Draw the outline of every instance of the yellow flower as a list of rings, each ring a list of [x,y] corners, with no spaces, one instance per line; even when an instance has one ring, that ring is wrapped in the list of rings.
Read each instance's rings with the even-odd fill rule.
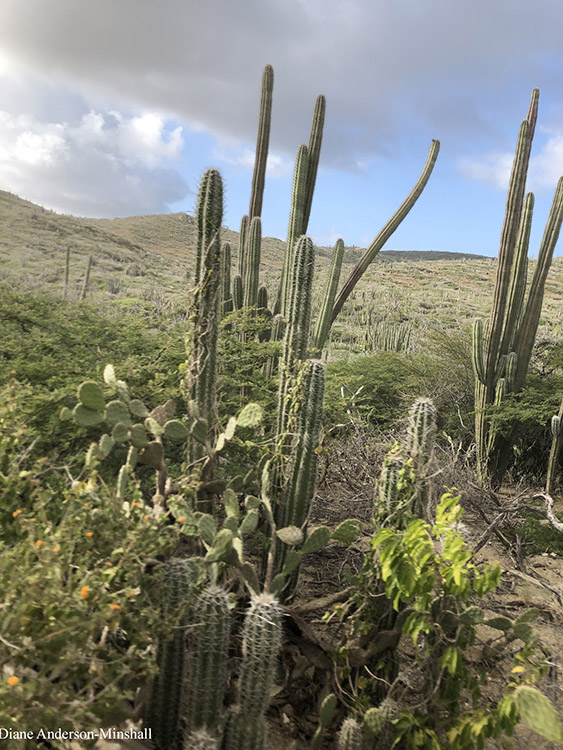
[[[87,538],[88,537],[92,537],[93,536],[93,532],[90,531],[86,533]]]
[[[178,522],[181,523],[183,523],[185,520],[185,516],[182,516],[178,518]]]
[[[20,681],[18,677],[14,675],[10,676],[7,681],[9,686],[13,686],[17,685]]]
[[[148,520],[150,517],[150,515],[145,515],[143,516],[144,520]]]
[[[35,543],[35,546],[39,547],[41,546],[43,542],[41,540],[37,540]]]
[[[135,501],[134,500],[131,504],[131,506],[132,508],[137,506],[139,504]]]
[[[120,609],[120,605],[116,604],[117,603],[113,603],[109,605],[112,610],[116,610]]]
[[[88,586],[84,585],[81,589],[80,595],[82,599],[84,599],[88,598],[90,590]]]
[[[14,518],[18,516],[18,515],[22,513],[22,510],[20,509],[17,510],[12,513],[12,514]]]
[[[113,563],[109,561],[106,561],[106,566],[111,567],[113,566]]]

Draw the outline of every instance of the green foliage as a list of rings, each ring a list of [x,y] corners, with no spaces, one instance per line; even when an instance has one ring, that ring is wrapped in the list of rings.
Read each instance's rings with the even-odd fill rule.
[[[147,682],[155,668],[150,654],[156,630],[163,619],[154,600],[154,591],[145,564],[168,554],[177,540],[177,529],[156,518],[143,499],[136,482],[130,482],[125,502],[118,498],[114,485],[102,481],[95,458],[70,485],[65,472],[49,469],[45,458],[36,458],[28,431],[22,427],[19,397],[28,390],[13,382],[0,401],[0,492],[2,511],[0,518],[0,577],[2,581],[2,606],[9,615],[2,618],[0,629],[0,651],[5,673],[0,683],[0,724],[11,729],[36,731],[41,727],[103,726],[105,722],[126,719],[123,700],[132,699],[136,689]]]

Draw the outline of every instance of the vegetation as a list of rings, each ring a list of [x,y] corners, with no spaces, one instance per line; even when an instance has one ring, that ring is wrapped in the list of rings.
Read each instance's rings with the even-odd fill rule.
[[[93,747],[94,736],[55,736],[54,732],[113,728],[145,741],[148,728],[155,750],[262,750],[286,746],[275,717],[281,715],[311,748],[415,748],[469,750],[511,738],[521,721],[551,743],[563,744],[563,728],[545,690],[554,658],[537,634],[545,609],[499,605],[503,584],[500,565],[479,555],[494,533],[515,555],[524,576],[526,543],[558,555],[563,524],[557,515],[562,387],[560,287],[546,283],[542,252],[529,290],[530,316],[522,315],[528,379],[494,400],[490,385],[519,364],[502,343],[521,309],[526,271],[523,259],[500,261],[499,285],[513,293],[496,292],[488,335],[478,327],[471,345],[470,318],[486,312],[493,263],[487,260],[371,264],[383,243],[417,199],[430,176],[439,149],[436,141],[415,189],[362,256],[338,242],[333,253],[317,251],[306,234],[322,142],[325,97],[316,98],[309,144],[298,149],[283,267],[274,268],[260,220],[273,90],[273,70],[264,70],[252,196],[239,236],[222,227],[223,187],[220,173],[209,169],[202,178],[194,217],[170,217],[190,251],[188,270],[166,255],[176,239],[136,247],[150,221],[87,222],[53,215],[4,195],[21,238],[26,221],[35,232],[49,222],[61,228],[62,245],[39,248],[59,264],[44,280],[50,294],[19,266],[34,254],[14,254],[0,298],[2,397],[0,401],[0,563],[2,582],[0,718],[8,748],[37,748],[40,729],[53,732],[43,746],[65,749],[69,738]],[[514,453],[509,478],[535,487],[505,496],[487,482],[482,446],[491,458],[502,440]],[[476,540],[461,521],[462,505],[481,522]],[[518,151],[529,149],[536,94]],[[93,256],[74,286],[74,256]],[[195,283],[190,306],[185,302],[186,269]],[[529,218],[524,218],[517,247],[522,251]],[[521,196],[523,172],[509,190]],[[471,419],[477,414],[477,459]],[[473,403],[473,365],[477,376],[477,403]],[[544,255],[553,254],[554,228]],[[233,274],[231,248],[236,249],[237,275]],[[349,273],[337,296],[341,270]],[[460,285],[469,298],[460,304]]]

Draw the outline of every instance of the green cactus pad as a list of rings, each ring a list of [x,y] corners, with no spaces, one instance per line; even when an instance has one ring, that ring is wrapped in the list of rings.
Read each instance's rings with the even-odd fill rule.
[[[117,497],[120,499],[124,499],[127,486],[128,478],[128,467],[125,465],[121,467],[118,475],[117,486]]]
[[[113,400],[107,404],[106,411],[106,416],[107,420],[111,425],[115,425],[118,423],[122,423],[127,427],[131,426],[132,422],[128,408],[121,400]]]
[[[145,405],[141,400],[137,399],[132,399],[129,404],[129,409],[132,415],[138,418],[144,419],[149,415],[149,411]]]
[[[205,561],[209,563],[224,561],[229,555],[232,549],[233,543],[233,537],[232,532],[227,529],[223,529],[218,532],[212,544],[205,557]]]
[[[93,426],[99,424],[104,420],[104,416],[103,412],[93,410],[88,408],[82,404],[78,404],[73,411],[74,420],[81,426]]]
[[[164,428],[164,435],[175,441],[183,441],[188,437],[189,431],[183,422],[177,419],[172,419],[165,423]]]
[[[309,534],[300,551],[303,555],[318,551],[327,545],[331,537],[331,533],[328,527],[321,526],[315,529]]]
[[[117,379],[115,373],[114,366],[111,364],[107,364],[104,370],[103,377],[105,383],[109,386],[115,388],[117,383]]]
[[[102,389],[100,387],[95,381],[85,381],[78,387],[78,398],[82,405],[89,409],[96,411],[103,412],[105,408],[105,401]]]
[[[237,418],[237,425],[243,427],[255,427],[262,421],[263,415],[262,407],[256,403],[250,403],[245,406]]]
[[[296,546],[302,543],[304,539],[304,535],[302,530],[295,526],[290,526],[283,528],[276,531],[276,535],[281,541],[290,546]]]
[[[153,436],[157,437],[163,434],[164,430],[159,421],[155,419],[151,416],[150,416],[145,419],[144,424],[146,430],[150,432]]]
[[[132,444],[135,448],[140,449],[145,448],[149,442],[149,438],[143,425],[138,423],[131,426],[128,432],[128,436]]]
[[[360,521],[356,519],[347,519],[340,524],[331,534],[332,539],[343,543],[347,545],[351,544],[356,539],[361,535],[362,529],[362,525]]]
[[[128,429],[126,425],[120,422],[119,422],[113,426],[112,433],[111,433],[113,438],[117,443],[121,443],[125,442],[128,438]]]
[[[140,455],[141,460],[153,468],[157,470],[161,469],[164,456],[162,444],[161,444],[156,441],[151,441],[145,448]]]
[[[206,421],[201,419],[195,421],[190,431],[193,438],[198,442],[205,445],[208,437],[208,427]]]
[[[99,445],[100,453],[103,458],[106,458],[110,453],[113,447],[115,442],[113,438],[109,434],[105,434],[100,438]]]
[[[519,685],[514,692],[514,696],[517,708],[521,718],[531,729],[552,742],[563,743],[563,729],[557,713],[549,699],[538,690],[528,685]]]
[[[249,510],[241,522],[239,529],[239,534],[244,535],[254,532],[257,527],[259,519],[259,515],[258,511],[254,510]]]
[[[67,407],[66,406],[61,409],[59,416],[60,421],[67,421],[71,420],[73,416],[73,412]]]

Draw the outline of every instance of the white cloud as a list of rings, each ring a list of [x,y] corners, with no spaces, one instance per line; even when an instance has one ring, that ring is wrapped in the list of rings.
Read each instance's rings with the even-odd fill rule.
[[[479,159],[467,157],[463,157],[459,160],[458,165],[459,170],[462,176],[478,181],[490,186],[501,189],[507,189],[513,160],[513,154],[507,153],[493,153],[484,156]]]
[[[76,122],[44,122],[29,115],[15,115],[0,111],[0,168],[3,174],[2,187],[58,211],[93,216],[118,216],[167,210],[167,204],[183,199],[189,190],[182,177],[167,163],[179,156],[183,145],[182,129],[177,127],[169,131],[163,118],[153,113],[127,117],[115,111],[106,113],[89,111]]]
[[[234,139],[220,139],[220,143],[218,147],[213,150],[213,158],[219,161],[235,166],[239,166],[251,172],[254,168],[255,156],[255,150],[245,146],[237,145]],[[293,164],[291,160],[279,154],[269,152],[266,168],[266,176],[273,178],[286,177],[292,173],[293,169]]]

